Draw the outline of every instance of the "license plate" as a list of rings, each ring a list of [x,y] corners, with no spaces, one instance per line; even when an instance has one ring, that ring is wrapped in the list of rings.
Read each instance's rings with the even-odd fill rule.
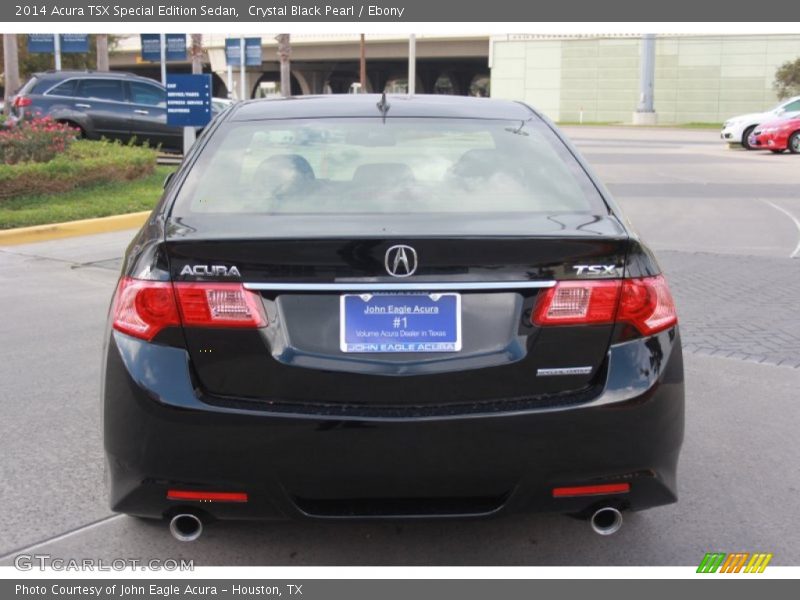
[[[342,294],[340,301],[340,347],[342,352],[356,353],[431,352],[456,352],[461,350],[461,295],[456,293],[441,293],[437,294]]]

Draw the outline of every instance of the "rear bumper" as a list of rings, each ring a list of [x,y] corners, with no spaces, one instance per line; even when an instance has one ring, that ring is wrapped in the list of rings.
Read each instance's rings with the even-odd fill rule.
[[[651,337],[611,347],[606,387],[596,397],[578,404],[502,412],[428,416],[325,415],[283,410],[235,408],[207,402],[193,385],[188,358],[184,350],[142,342],[114,331],[109,341],[104,389],[104,422],[110,502],[114,511],[159,518],[187,508],[214,518],[246,519],[482,516],[517,511],[582,512],[604,502],[633,511],[677,501],[676,467],[683,436],[684,406],[683,371],[678,328]],[[628,481],[631,492],[612,496],[553,498],[552,487]],[[247,503],[204,503],[166,500],[167,489],[247,492]]]

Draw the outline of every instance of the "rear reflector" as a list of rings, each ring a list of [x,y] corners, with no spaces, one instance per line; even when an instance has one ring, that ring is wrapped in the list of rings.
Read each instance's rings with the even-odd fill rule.
[[[237,502],[241,503],[248,502],[248,497],[247,493],[239,492],[217,492],[184,490],[175,490],[171,489],[167,491],[167,499],[172,500],[183,500],[213,502]]]
[[[620,493],[628,493],[630,490],[630,483],[615,483],[613,484],[589,485],[584,486],[562,487],[553,488],[552,494],[554,498],[565,497],[591,496],[598,495],[604,495]]]
[[[592,324],[609,324],[616,321],[630,323],[643,335],[651,335],[675,325],[677,321],[675,305],[663,275],[653,277],[618,280],[562,281],[541,294],[531,318],[533,324],[540,326]]]
[[[174,283],[139,280],[127,277],[120,280],[113,306],[113,327],[121,332],[149,341],[162,329],[172,326],[211,327],[256,328],[268,325],[260,297],[237,283],[192,283],[180,282]]]

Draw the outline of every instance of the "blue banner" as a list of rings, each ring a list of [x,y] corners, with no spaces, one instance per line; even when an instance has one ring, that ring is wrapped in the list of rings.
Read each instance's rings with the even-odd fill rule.
[[[201,127],[207,125],[211,118],[211,100],[212,94],[210,74],[191,75],[187,74],[167,75],[167,124],[171,126],[194,127]]]
[[[61,53],[89,53],[89,34],[75,34],[69,33],[67,34],[61,34]]]
[[[185,61],[187,58],[186,34],[166,34],[166,61]],[[160,62],[161,53],[160,34],[140,34],[141,50],[141,57],[143,61]]]
[[[29,34],[27,41],[27,51],[32,54],[41,53],[55,53],[54,38],[54,34]]]
[[[187,58],[187,53],[186,34],[166,34],[166,61],[185,61]]]
[[[140,34],[141,53],[141,57],[143,61],[160,62],[160,38],[159,34]]]
[[[262,46],[260,37],[245,38],[245,66],[261,66],[262,62]],[[236,67],[240,66],[241,54],[240,38],[225,38],[225,47],[226,65]]]
[[[246,66],[261,66],[262,62],[262,52],[261,37],[251,37],[249,38],[245,38],[245,62]]]

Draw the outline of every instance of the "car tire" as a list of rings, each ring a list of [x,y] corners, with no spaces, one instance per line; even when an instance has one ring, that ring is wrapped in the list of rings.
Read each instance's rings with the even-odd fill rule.
[[[796,154],[800,154],[800,129],[791,134],[788,140],[787,146],[791,153]]]
[[[754,150],[755,148],[751,146],[748,140],[749,136],[754,132],[756,125],[748,127],[744,131],[742,137],[741,143],[743,147],[747,150]]]

